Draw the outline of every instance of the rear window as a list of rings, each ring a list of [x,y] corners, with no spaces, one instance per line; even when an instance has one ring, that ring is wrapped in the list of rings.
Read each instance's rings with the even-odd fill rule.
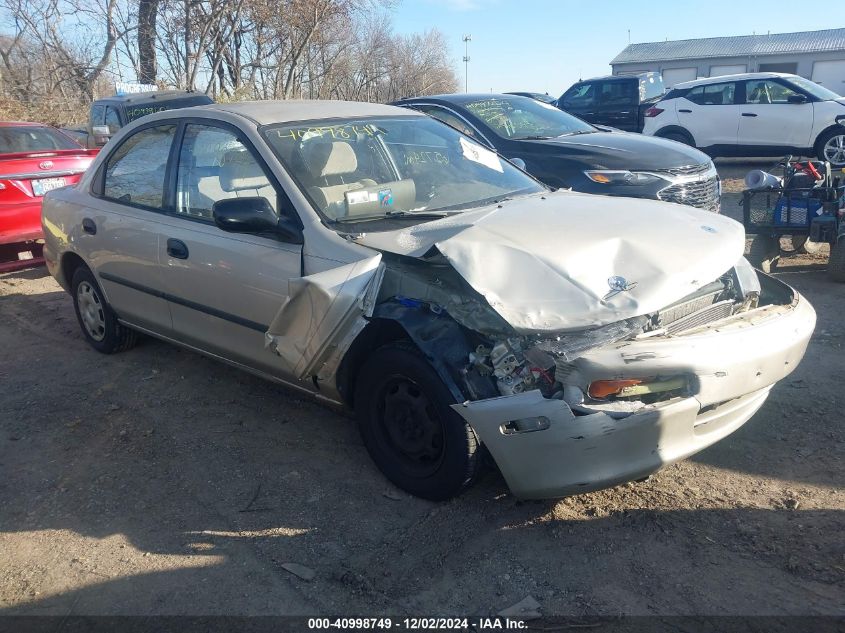
[[[178,99],[173,99],[159,102],[155,101],[151,101],[146,103],[133,105],[129,104],[125,106],[125,110],[128,122],[134,121],[144,116],[158,112],[176,109],[212,104],[213,100],[205,95],[197,95]]]
[[[76,149],[80,149],[80,145],[68,137],[50,128],[31,126],[22,126],[20,127],[0,127],[0,154]]]
[[[640,82],[640,93],[641,101],[645,101],[659,97],[665,92],[665,86],[662,78],[658,73],[654,73],[642,78]]]

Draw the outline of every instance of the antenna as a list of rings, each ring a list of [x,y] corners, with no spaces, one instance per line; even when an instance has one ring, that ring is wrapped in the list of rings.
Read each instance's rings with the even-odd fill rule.
[[[463,36],[462,40],[465,44],[465,55],[463,56],[463,60],[465,64],[465,92],[468,92],[468,64],[470,60],[468,53],[468,43],[472,40],[472,36],[469,33]]]

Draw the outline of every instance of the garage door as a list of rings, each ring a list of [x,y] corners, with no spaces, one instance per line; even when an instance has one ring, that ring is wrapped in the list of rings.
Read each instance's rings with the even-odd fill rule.
[[[745,73],[747,69],[747,65],[742,64],[738,65],[721,65],[711,66],[710,71],[710,77],[714,77],[733,74]]]
[[[833,61],[816,61],[813,66],[813,71],[811,79],[815,82],[841,95],[845,95],[845,60],[837,60]]]
[[[694,67],[690,68],[681,68],[665,69],[661,72],[665,87],[668,89],[679,83],[680,83],[697,79],[697,68]]]

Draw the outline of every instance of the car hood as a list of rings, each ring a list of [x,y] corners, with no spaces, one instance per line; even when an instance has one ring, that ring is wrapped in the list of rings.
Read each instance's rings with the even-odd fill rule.
[[[433,248],[439,251],[496,312],[521,334],[536,334],[592,328],[662,309],[722,275],[741,259],[744,246],[744,230],[739,223],[719,215],[684,206],[649,200],[607,197],[561,191],[556,193],[523,197],[395,231],[369,233],[357,237],[357,243],[386,252],[419,258],[430,255]],[[622,277],[628,289],[615,292],[613,286],[620,283],[615,277]]]
[[[696,149],[677,142],[661,138],[623,132],[595,132],[547,139],[522,141],[542,147],[544,153],[557,153],[562,156],[578,158],[592,164],[595,169],[612,169],[661,170],[710,163],[710,157]]]

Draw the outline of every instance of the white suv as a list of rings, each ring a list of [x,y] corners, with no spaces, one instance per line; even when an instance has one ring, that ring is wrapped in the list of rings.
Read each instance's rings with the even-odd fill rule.
[[[690,144],[715,156],[755,156],[793,154],[814,155],[837,166],[845,166],[845,99],[830,90],[799,76],[779,73],[749,73],[716,77],[677,84],[664,98],[645,113],[644,134],[667,138]]]

